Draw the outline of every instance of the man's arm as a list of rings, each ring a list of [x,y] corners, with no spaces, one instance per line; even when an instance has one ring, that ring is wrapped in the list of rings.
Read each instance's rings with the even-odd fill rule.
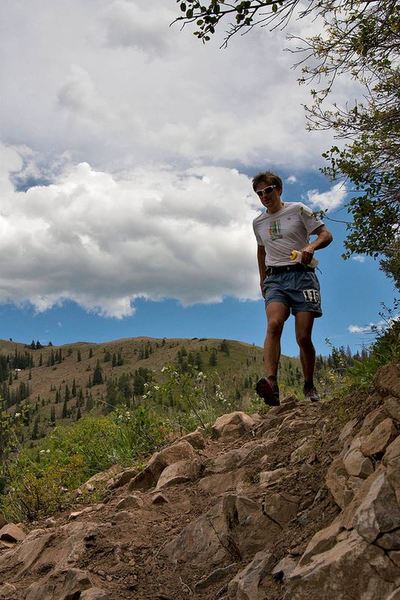
[[[263,282],[266,276],[266,271],[265,258],[266,254],[265,252],[265,248],[262,244],[262,246],[258,245],[257,250],[257,256],[258,266],[260,277],[260,284],[261,292],[263,289]]]
[[[332,242],[333,238],[331,232],[327,229],[325,225],[321,225],[316,229],[312,232],[312,235],[318,235],[316,239],[302,249],[302,264],[309,264],[313,257],[315,251],[323,248],[328,246]]]

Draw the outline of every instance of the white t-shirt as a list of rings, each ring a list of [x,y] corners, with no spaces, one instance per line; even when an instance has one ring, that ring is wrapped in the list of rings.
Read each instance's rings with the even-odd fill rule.
[[[278,211],[272,214],[265,212],[256,217],[253,222],[253,226],[258,245],[265,247],[266,256],[265,261],[266,266],[281,266],[291,264],[289,256],[293,249],[300,250],[309,243],[309,235],[324,223],[315,217],[311,209],[302,203],[298,202],[287,203],[285,202],[283,207]]]

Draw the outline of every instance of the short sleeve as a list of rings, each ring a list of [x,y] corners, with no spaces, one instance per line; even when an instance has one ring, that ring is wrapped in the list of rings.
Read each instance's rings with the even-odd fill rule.
[[[260,246],[264,246],[264,243],[260,236],[260,235],[257,230],[256,225],[256,220],[254,220],[253,223],[253,229],[257,242],[258,245]]]
[[[324,225],[323,221],[322,221],[315,216],[312,210],[303,203],[299,203],[300,217],[305,227],[308,235],[310,234],[322,225]]]

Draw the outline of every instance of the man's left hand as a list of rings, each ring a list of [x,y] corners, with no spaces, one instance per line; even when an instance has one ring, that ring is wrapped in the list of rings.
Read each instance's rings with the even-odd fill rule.
[[[312,261],[314,252],[313,248],[309,246],[306,246],[302,251],[302,261],[301,259],[302,264],[307,265]]]

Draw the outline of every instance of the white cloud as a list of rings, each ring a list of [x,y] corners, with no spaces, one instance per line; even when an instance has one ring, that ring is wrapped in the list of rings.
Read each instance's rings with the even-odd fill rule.
[[[259,297],[252,219],[256,216],[258,204],[254,199],[249,178],[232,169],[206,166],[178,171],[161,167],[138,168],[119,176],[94,170],[86,162],[65,169],[50,186],[34,186],[26,191],[16,191],[9,180],[5,169],[1,168],[2,200],[0,219],[0,252],[5,258],[0,277],[0,302],[30,303],[40,312],[69,299],[88,309],[106,316],[122,317],[134,313],[134,300],[139,297],[155,300],[174,297],[183,304],[219,302],[227,295],[242,299],[255,299]],[[22,164],[16,149],[0,147],[0,165],[7,163],[10,170]]]
[[[386,320],[382,320],[376,323],[370,323],[364,326],[360,325],[349,325],[347,330],[351,333],[359,334],[370,333],[374,333],[383,331],[392,325],[396,321],[400,320],[400,315],[396,315],[396,316],[390,319]]]
[[[366,259],[367,258],[363,255],[354,255],[350,258],[353,260],[360,263],[364,263]]]
[[[307,195],[308,199],[313,208],[331,211],[341,206],[347,193],[345,185],[341,183],[337,183],[329,190],[321,193],[317,190],[308,190]]]
[[[297,180],[296,176],[292,175],[291,175],[287,177],[286,182],[290,184],[292,184],[297,182]]]
[[[256,29],[248,36],[233,39],[227,50],[219,50],[219,38],[204,46],[196,39],[189,28],[170,27],[170,23],[179,11],[174,2],[166,8],[165,0],[155,0],[149,3],[120,0],[88,0],[83,3],[79,0],[32,0],[28,3],[1,3],[0,8],[2,65],[0,83],[3,93],[0,121],[4,142],[19,145],[24,144],[40,153],[62,154],[68,151],[75,162],[86,161],[96,168],[108,170],[150,162],[184,165],[203,164],[243,164],[305,169],[321,161],[319,154],[333,143],[326,132],[310,133],[305,131],[302,105],[309,100],[309,89],[297,85],[297,73],[292,70],[293,55],[284,52],[285,32]],[[349,84],[341,78],[338,92],[350,97]]]
[[[375,324],[371,323],[370,324],[366,326],[354,325],[349,325],[347,330],[351,333],[360,334],[365,333],[369,333],[374,330],[375,326]]]

